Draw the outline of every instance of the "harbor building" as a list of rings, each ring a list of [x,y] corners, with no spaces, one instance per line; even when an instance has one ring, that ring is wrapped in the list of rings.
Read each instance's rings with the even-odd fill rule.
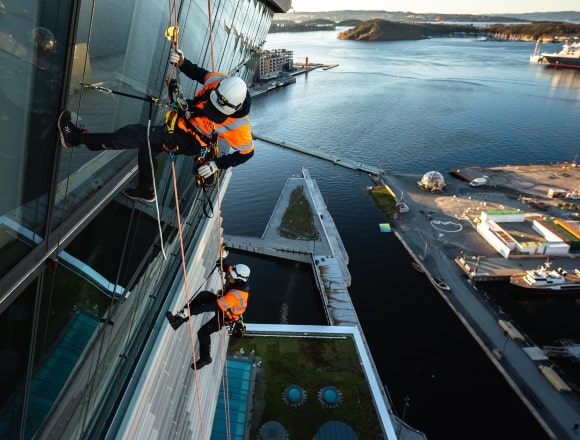
[[[294,70],[293,59],[294,55],[293,51],[284,49],[278,49],[274,50],[264,51],[260,52],[257,74],[257,81],[265,81],[279,76],[283,72],[289,72]]]

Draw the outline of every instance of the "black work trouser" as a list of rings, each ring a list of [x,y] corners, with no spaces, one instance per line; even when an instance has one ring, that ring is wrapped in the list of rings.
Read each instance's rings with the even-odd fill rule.
[[[224,325],[223,318],[218,320],[218,314],[222,315],[220,310],[219,312],[215,312],[213,317],[199,329],[197,334],[200,350],[200,359],[206,358],[210,358],[211,342],[211,335],[222,328]],[[217,299],[215,294],[210,291],[200,291],[189,303],[190,308],[206,304],[215,304]]]
[[[199,153],[201,147],[194,137],[177,129],[171,136],[166,131],[165,126],[154,126],[149,129],[149,143],[147,139],[148,135],[146,126],[139,124],[134,124],[120,128],[112,133],[88,133],[84,135],[85,143],[90,150],[107,150],[138,149],[139,187],[151,191],[153,187],[153,174],[157,167],[157,156],[165,150],[163,145],[178,146],[174,154],[194,155]],[[149,144],[151,149],[151,156],[153,164],[153,170],[151,166],[149,155]]]
[[[200,354],[200,359],[205,359],[210,357],[211,341],[211,334],[221,329],[225,324],[222,318],[220,323],[220,320],[218,317],[218,313],[215,313],[213,318],[206,323],[199,329],[197,334],[200,348],[199,350]]]

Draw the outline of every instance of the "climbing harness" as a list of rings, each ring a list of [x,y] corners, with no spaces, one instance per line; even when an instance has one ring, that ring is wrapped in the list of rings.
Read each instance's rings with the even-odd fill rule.
[[[246,326],[243,319],[243,315],[240,315],[238,320],[229,323],[229,330],[232,337],[241,338],[245,337],[246,330]]]

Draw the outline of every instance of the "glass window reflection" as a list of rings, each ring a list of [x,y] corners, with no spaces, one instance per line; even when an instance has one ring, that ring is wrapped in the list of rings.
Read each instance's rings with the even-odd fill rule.
[[[43,239],[48,206],[57,132],[55,123],[59,108],[59,100],[61,95],[70,17],[70,1],[53,1],[40,2],[4,2],[1,18],[0,45],[0,182],[2,189],[0,200],[0,276],[5,274],[25,254]],[[17,248],[16,255],[5,250]]]

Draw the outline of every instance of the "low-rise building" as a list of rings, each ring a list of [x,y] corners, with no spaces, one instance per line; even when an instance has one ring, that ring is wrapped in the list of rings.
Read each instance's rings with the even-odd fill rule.
[[[270,51],[263,51],[260,55],[255,79],[258,81],[263,81],[277,77],[280,73],[294,70],[293,55],[293,51],[284,49],[278,49]]]

